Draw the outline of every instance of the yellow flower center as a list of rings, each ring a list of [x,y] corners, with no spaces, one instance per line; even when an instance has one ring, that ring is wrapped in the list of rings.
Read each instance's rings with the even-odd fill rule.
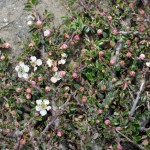
[[[41,107],[42,109],[46,109],[47,105],[43,103],[42,102]]]

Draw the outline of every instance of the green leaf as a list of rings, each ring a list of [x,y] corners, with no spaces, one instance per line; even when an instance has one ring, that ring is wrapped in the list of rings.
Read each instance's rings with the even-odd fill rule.
[[[35,5],[39,4],[38,3],[38,0],[32,0],[32,4]]]

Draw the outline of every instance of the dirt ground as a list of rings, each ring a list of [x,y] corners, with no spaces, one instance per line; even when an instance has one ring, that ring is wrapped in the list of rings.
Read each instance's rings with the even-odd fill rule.
[[[27,23],[29,16],[32,13],[22,9],[24,9],[24,4],[28,1],[26,0],[0,0],[0,11],[1,9],[0,18],[0,37],[11,44],[11,49],[9,53],[11,58],[15,59],[22,51],[23,49],[23,43],[29,36],[28,32],[29,28],[27,25]],[[40,14],[42,14],[46,8],[48,11],[49,12],[54,13],[55,17],[55,22],[56,26],[60,24],[61,24],[61,16],[67,15],[66,14],[66,10],[60,0],[39,0],[39,3],[37,7],[39,11]]]

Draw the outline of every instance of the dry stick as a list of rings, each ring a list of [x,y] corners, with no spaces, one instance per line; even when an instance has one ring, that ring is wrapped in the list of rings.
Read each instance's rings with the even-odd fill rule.
[[[140,89],[137,93],[136,100],[135,98],[134,103],[132,107],[130,112],[129,113],[130,116],[134,116],[133,115],[136,109],[136,107],[140,98],[142,92],[144,88],[145,83],[145,79],[143,79],[141,84]]]
[[[139,145],[135,142],[133,141],[121,132],[117,130],[114,130],[123,137],[125,138],[131,143],[135,145],[142,150],[146,150],[143,146]]]

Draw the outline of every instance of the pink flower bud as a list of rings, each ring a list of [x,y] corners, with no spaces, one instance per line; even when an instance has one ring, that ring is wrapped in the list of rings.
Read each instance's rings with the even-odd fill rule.
[[[80,39],[79,35],[77,35],[73,38],[76,40],[80,40]]]
[[[144,9],[143,11],[142,9],[140,12],[140,15],[144,15],[145,13]]]
[[[26,97],[26,99],[29,99],[27,100],[31,99],[31,94],[27,94]]]
[[[104,52],[102,51],[99,52],[99,57],[103,57],[104,56]]]
[[[84,91],[84,87],[81,86],[80,89],[81,93],[82,92]]]
[[[76,43],[73,41],[71,41],[70,44],[72,46]]]
[[[117,148],[117,150],[122,150],[124,148],[119,144],[121,143],[118,143]]]
[[[49,37],[51,33],[50,32],[49,30],[45,30],[44,32],[44,36],[47,37]]]
[[[12,116],[15,116],[16,115],[16,111],[14,110],[11,111]]]
[[[19,122],[15,121],[15,126],[18,127],[19,126]]]
[[[78,77],[78,74],[77,73],[73,73],[72,77],[75,79],[79,78]]]
[[[132,76],[135,76],[135,71],[131,71],[128,73]]]
[[[45,88],[46,93],[47,92],[51,91],[51,87],[47,86]]]
[[[16,92],[19,93],[21,92],[21,88],[16,88]]]
[[[2,61],[5,60],[5,56],[3,54],[0,58]]]
[[[123,61],[121,61],[119,62],[120,66],[124,67],[125,66],[125,62]]]
[[[114,65],[116,62],[115,58],[114,60],[113,58],[110,62],[111,65]]]
[[[101,90],[103,90],[101,91],[106,90],[106,85],[101,85]]]
[[[127,45],[130,45],[131,43],[130,39],[129,41],[128,39],[126,42]]]
[[[69,39],[69,35],[67,34],[65,34],[64,37],[65,39]]]
[[[3,42],[2,47],[8,49],[6,48],[10,48],[10,44],[8,43],[4,43]]]
[[[43,81],[43,79],[40,75],[38,78],[38,81]]]
[[[130,2],[129,5],[132,9],[134,6],[134,2]]]
[[[33,42],[29,43],[29,47],[33,47],[35,45],[32,43]]]
[[[115,35],[119,34],[118,33],[118,32],[115,28],[113,31],[114,36]]]
[[[146,59],[145,58],[145,55],[144,54],[140,54],[139,58],[142,60]]]
[[[27,88],[26,91],[27,93],[31,93],[32,91],[32,89],[31,88]]]
[[[33,24],[33,22],[32,21],[28,21],[27,24],[28,26],[32,26]]]
[[[58,137],[61,137],[62,136],[62,132],[58,131],[57,134]]]
[[[111,21],[112,19],[112,17],[110,16],[108,16],[108,20]]]
[[[59,48],[62,49],[64,50],[68,48],[67,44],[64,44]]]
[[[53,73],[54,72],[57,72],[58,70],[58,66],[57,68],[56,66],[52,68]]]
[[[99,114],[102,114],[103,112],[102,108],[101,110],[100,108],[98,111]]]
[[[145,27],[144,26],[140,26],[140,30],[141,32],[145,31]]]
[[[137,42],[139,41],[139,38],[137,37],[136,36],[134,40]]]
[[[26,141],[25,139],[21,139],[20,141],[20,145],[25,145]]]
[[[100,30],[97,30],[97,34],[99,35],[103,34],[103,30],[102,29],[98,29]]]
[[[129,51],[126,55],[127,58],[130,58],[132,55]]]
[[[110,125],[110,120],[105,120],[104,124],[105,122],[105,125],[108,125],[106,126]]]
[[[63,77],[67,74],[66,73],[65,71],[60,71],[61,76]]]
[[[38,20],[36,23],[36,24],[38,27],[39,28],[43,27],[42,26],[42,21]]]
[[[31,85],[36,85],[36,82],[34,81],[30,81]]]
[[[36,111],[34,114],[35,117],[38,117],[39,115],[38,111],[37,113]]]
[[[82,102],[85,103],[87,101],[87,97],[86,96],[82,96]]]

